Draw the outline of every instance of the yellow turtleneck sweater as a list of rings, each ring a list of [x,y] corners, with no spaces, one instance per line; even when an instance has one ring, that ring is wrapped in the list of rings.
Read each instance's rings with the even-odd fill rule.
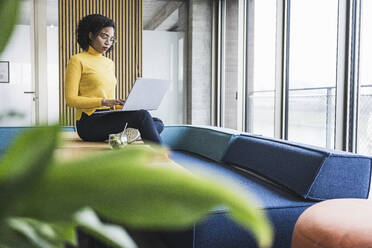
[[[117,81],[115,75],[115,66],[113,61],[94,49],[93,47],[89,46],[89,49],[71,57],[68,63],[66,71],[65,90],[65,97],[67,105],[71,107],[75,107],[77,110],[75,119],[80,120],[83,111],[84,112],[89,115],[93,114],[96,109],[108,109],[108,107],[102,106],[102,99],[115,99],[115,88]]]

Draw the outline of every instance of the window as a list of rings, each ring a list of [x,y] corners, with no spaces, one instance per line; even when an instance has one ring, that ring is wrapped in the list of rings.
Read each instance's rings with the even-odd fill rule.
[[[357,152],[363,154],[368,155],[372,155],[372,69],[372,50],[371,46],[372,42],[372,31],[370,25],[372,21],[372,16],[369,14],[372,10],[372,5],[371,1],[366,0],[362,2],[361,15],[360,44],[360,58],[359,67],[360,65],[359,73],[359,94],[358,113]]]
[[[288,104],[288,139],[291,140],[326,147],[333,148],[334,138],[335,114],[336,59],[337,53],[337,20],[338,0],[332,0],[325,1],[319,0],[309,1],[305,0],[291,1],[290,13],[289,71]]]
[[[276,0],[269,0],[267,1],[254,1],[254,4],[248,5],[248,12],[253,11],[252,15],[248,14],[247,36],[248,46],[247,53],[248,57],[247,84],[247,121],[248,132],[270,136],[274,136],[274,127],[275,79],[276,43]]]
[[[372,13],[372,2],[365,0],[330,0],[326,1],[318,0],[311,1],[303,0],[278,0],[258,1],[247,1],[246,12],[246,67],[245,71],[246,81],[245,95],[246,113],[246,131],[254,133],[323,147],[341,149],[368,155],[372,155],[372,69],[372,31],[369,26],[372,20],[368,13]],[[357,92],[354,88],[358,82]]]

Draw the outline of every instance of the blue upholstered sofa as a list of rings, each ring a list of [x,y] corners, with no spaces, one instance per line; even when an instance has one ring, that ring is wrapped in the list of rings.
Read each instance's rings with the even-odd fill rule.
[[[274,227],[275,233],[274,247],[281,248],[290,247],[291,237],[296,220],[303,211],[314,203],[327,199],[338,198],[368,198],[371,175],[371,158],[354,154],[311,146],[254,135],[242,134],[232,130],[211,127],[191,126],[167,126],[161,134],[163,140],[168,147],[172,149],[171,158],[194,173],[207,172],[210,177],[218,178],[223,184],[223,180],[233,180],[241,189],[255,194],[261,202],[261,207],[266,211]],[[211,211],[207,219],[200,223],[196,223],[193,229],[181,232],[165,233],[161,234],[165,241],[170,247],[181,248],[231,248],[256,247],[255,242],[250,234],[225,216],[229,211],[221,207]],[[20,132],[22,128],[0,128],[0,157],[16,134]],[[65,128],[70,131],[74,128]]]
[[[218,180],[231,179],[243,189],[256,195],[261,202],[261,206],[267,213],[273,225],[275,232],[275,239],[273,247],[282,248],[290,247],[291,237],[296,220],[305,209],[319,201],[336,198],[368,198],[371,175],[371,157],[322,148],[249,134],[241,134],[233,130],[198,126],[167,126],[161,134],[163,140],[172,150],[172,159],[195,173],[207,170],[210,176],[218,178]],[[213,210],[205,221],[196,224],[192,230],[181,233],[165,235],[165,239],[174,247],[215,248],[230,248],[257,247],[250,234],[231,221],[226,216],[227,210],[222,208]]]
[[[27,129],[31,127],[0,127],[0,160],[2,155],[5,152],[12,141],[18,134]],[[75,131],[75,127],[70,126],[68,127],[63,127],[63,130],[66,131]]]

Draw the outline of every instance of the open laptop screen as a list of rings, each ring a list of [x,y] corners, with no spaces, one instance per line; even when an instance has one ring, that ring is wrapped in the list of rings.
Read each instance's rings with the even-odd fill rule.
[[[165,94],[170,84],[170,80],[151,79],[141,78],[137,78],[137,79],[126,100],[123,107],[122,111],[130,111],[143,109],[146,110],[154,110],[158,109]]]
[[[147,110],[157,110],[160,105],[163,98],[170,84],[170,80],[153,79],[141,78],[137,78],[137,79],[126,100],[122,109],[118,110],[111,110],[96,112],[99,113],[103,113],[117,111],[129,111],[142,110],[140,109]]]

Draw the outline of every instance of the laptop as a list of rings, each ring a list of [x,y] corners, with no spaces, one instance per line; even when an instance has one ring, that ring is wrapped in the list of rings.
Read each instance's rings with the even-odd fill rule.
[[[129,111],[142,110],[140,109],[147,110],[157,110],[160,105],[163,98],[170,84],[170,80],[153,79],[143,78],[137,78],[137,79],[126,100],[122,109],[118,110],[110,110],[97,112],[100,113],[110,112],[117,111]]]

